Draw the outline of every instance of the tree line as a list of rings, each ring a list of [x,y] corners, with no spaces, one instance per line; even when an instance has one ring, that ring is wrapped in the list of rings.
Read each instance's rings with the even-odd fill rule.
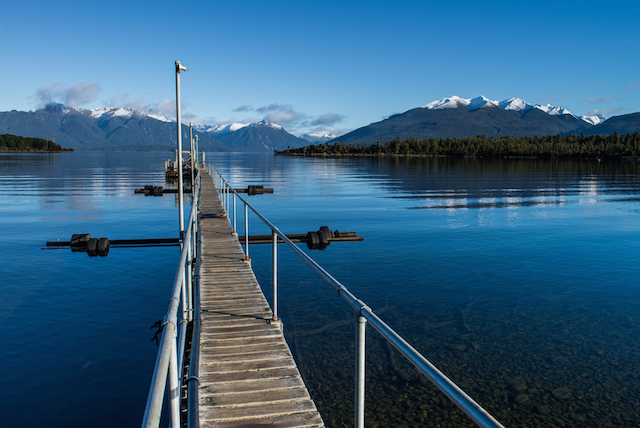
[[[369,146],[360,144],[352,145],[341,142],[331,144],[325,143],[280,151],[275,154],[312,156],[316,155],[345,156],[382,156],[387,155],[398,156],[412,156],[490,157],[495,158],[509,157],[570,158],[640,158],[640,132],[622,135],[617,132],[611,135],[566,135],[523,137],[492,137],[480,136],[456,139],[452,138],[426,139],[413,138],[402,140],[398,137],[392,141],[388,141],[383,144],[377,142]]]
[[[73,149],[63,149],[60,145],[48,140],[38,138],[24,137],[7,134],[0,134],[0,151],[27,151],[52,152],[73,151]]]

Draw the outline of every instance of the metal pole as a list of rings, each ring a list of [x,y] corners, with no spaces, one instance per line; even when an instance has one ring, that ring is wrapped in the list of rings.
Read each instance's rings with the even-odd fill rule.
[[[180,71],[182,70],[186,71],[187,69],[181,65],[179,61],[175,61],[176,75],[176,97],[177,119],[177,163],[176,167],[178,168],[179,206],[179,235],[182,240],[183,238],[184,225],[183,210],[183,186],[182,163],[182,146],[181,123],[180,92]]]
[[[187,249],[187,255],[186,284],[185,289],[186,299],[183,303],[183,306],[186,306],[185,311],[183,318],[191,322],[193,318],[192,317],[193,302],[192,297],[192,270],[193,264],[192,249],[191,244]],[[187,231],[188,234],[192,231]],[[192,235],[192,240],[194,239]]]
[[[248,238],[249,234],[248,229],[248,210],[246,202],[244,205],[245,232],[245,260],[246,262],[250,261],[249,256],[249,251]]]
[[[194,147],[194,142],[192,132],[192,124],[191,121],[189,125],[190,133],[190,147],[191,169],[191,180],[192,198],[193,196],[194,189],[195,181],[194,183],[195,177],[195,168]]]
[[[171,426],[174,428],[180,427],[180,399],[179,395],[180,383],[178,379],[177,356],[176,344],[177,346],[175,335],[171,343],[171,353],[169,367],[169,386],[170,408]]]
[[[223,192],[223,203],[224,203],[223,207],[225,211],[225,213],[228,213],[227,207],[228,193],[228,184],[225,179],[224,183]]]
[[[365,428],[365,420],[364,416],[365,410],[365,378],[366,370],[365,366],[366,348],[365,334],[366,330],[367,320],[360,315],[357,315],[356,326],[356,374],[355,397],[355,413],[354,428]]]
[[[235,235],[237,235],[236,215],[236,195],[234,192],[233,197],[233,230]]]
[[[276,321],[278,320],[278,256],[277,251],[278,241],[277,243],[278,237],[275,231],[272,231],[272,266],[273,294],[273,320]]]
[[[196,216],[196,220],[192,222],[191,236],[192,242],[192,250],[193,258],[195,259],[197,255],[197,245],[196,243],[197,239],[198,221]],[[191,209],[199,210],[199,202],[200,178],[199,174],[195,181],[196,188],[192,190],[193,204],[193,208]]]
[[[196,163],[196,167],[200,168],[199,167],[198,165],[199,157],[199,148],[198,135],[196,135],[195,142]]]

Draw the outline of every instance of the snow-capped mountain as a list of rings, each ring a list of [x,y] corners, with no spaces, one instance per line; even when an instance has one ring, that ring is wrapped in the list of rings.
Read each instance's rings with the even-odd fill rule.
[[[298,137],[309,142],[317,144],[326,142],[334,139],[338,136],[334,133],[319,132],[309,133],[301,135]]]
[[[282,129],[282,127],[267,120],[262,120],[262,121],[251,123],[228,123],[216,125],[198,125],[194,127],[201,132],[205,132],[212,135],[217,136],[221,136],[230,133],[235,132],[241,129],[246,127],[265,126],[270,127],[274,129]]]
[[[59,104],[51,104],[42,109],[31,112],[10,111],[0,113],[0,133],[48,139],[53,135],[57,144],[63,147],[78,150],[120,151],[127,150],[163,151],[175,149],[177,137],[175,121],[152,114],[137,111],[130,108],[111,107],[95,109],[70,108]],[[209,151],[232,151],[220,141],[207,134],[199,134],[200,148]],[[182,126],[183,140],[188,141],[188,126]]]
[[[483,135],[487,137],[560,135],[585,132],[603,119],[602,117],[577,117],[565,108],[552,105],[531,104],[520,98],[510,98],[500,101],[481,96],[474,98],[464,98],[457,96],[452,96],[433,101],[421,107],[413,109],[401,114],[394,115],[380,122],[371,124],[334,139],[329,142],[338,141],[353,144],[368,144],[393,140],[399,137],[403,139],[412,138],[426,139],[431,138],[463,138]]]
[[[470,110],[475,110],[479,108],[494,107],[500,108],[506,110],[523,111],[535,108],[540,110],[550,115],[569,115],[583,120],[593,125],[601,123],[605,119],[601,116],[576,116],[565,108],[548,104],[544,105],[540,104],[531,104],[519,98],[511,98],[502,101],[492,100],[482,96],[471,99],[467,99],[456,96],[444,98],[432,102],[422,107],[426,109],[438,109],[466,107]]]
[[[207,133],[213,135],[223,135],[232,132],[236,131],[250,125],[249,123],[228,123],[230,124],[212,125],[196,125],[195,127],[198,131]]]
[[[175,120],[154,113],[146,112],[142,112],[129,107],[108,107],[91,109],[73,108],[68,108],[64,107],[62,111],[66,114],[73,111],[83,115],[87,115],[94,119],[109,119],[114,117],[118,117],[128,119],[133,117],[138,118],[144,118],[146,117],[155,119],[164,122],[175,122]]]
[[[594,115],[590,116],[581,116],[582,119],[589,123],[594,124],[592,125],[597,125],[605,121],[606,119],[601,115]]]
[[[232,149],[236,151],[247,152],[272,152],[275,150],[283,150],[287,148],[294,148],[301,147],[309,142],[300,139],[286,132],[282,126],[264,120],[259,122],[249,124],[245,124],[234,131],[230,132],[214,134],[214,135]]]

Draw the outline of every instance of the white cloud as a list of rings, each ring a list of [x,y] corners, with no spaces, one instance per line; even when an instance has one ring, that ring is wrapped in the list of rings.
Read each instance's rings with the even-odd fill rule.
[[[286,128],[289,127],[296,127],[300,122],[306,118],[305,114],[296,111],[292,106],[284,104],[273,103],[269,105],[258,108],[255,110],[264,115],[264,119],[282,126]]]
[[[247,105],[241,105],[234,109],[233,110],[233,111],[238,112],[243,112],[252,111],[253,109],[251,106]]]
[[[288,131],[295,135],[299,135],[305,133],[316,133],[321,132],[339,135],[352,131],[350,129],[330,127],[344,120],[345,116],[338,113],[326,113],[314,118],[304,113],[298,111],[292,106],[288,104],[278,103],[273,103],[255,108],[249,105],[240,105],[231,111],[248,114],[242,119],[232,118],[224,121],[212,119],[204,120],[195,119],[194,123],[217,125],[232,123],[253,123],[264,120],[280,125]],[[261,116],[249,114],[255,112],[261,114]]]
[[[35,97],[39,102],[37,108],[42,108],[51,103],[59,103],[69,107],[78,107],[94,101],[98,96],[102,89],[97,83],[83,82],[75,85],[71,87],[67,87],[66,83],[62,82],[58,82],[50,86],[42,86],[37,89]]]
[[[346,117],[341,114],[331,113],[327,113],[320,116],[316,120],[311,121],[310,126],[322,125],[330,125],[341,122]]]
[[[596,97],[586,98],[588,99],[583,98],[582,101],[585,102],[594,104],[598,104],[606,102],[611,100],[614,99],[614,96],[607,96],[605,97]]]
[[[166,99],[153,103],[149,103],[143,98],[132,100],[129,99],[129,94],[125,94],[116,98],[111,98],[103,101],[103,105],[106,107],[128,107],[141,112],[166,117],[175,120],[176,114],[176,109],[175,100],[170,99]],[[184,113],[182,118],[187,118]]]
[[[630,84],[626,87],[625,86],[625,90],[629,90],[640,86],[640,81],[637,81]]]
[[[623,108],[616,108],[614,109],[595,109],[591,111],[587,114],[587,116],[600,115],[604,117],[611,115],[613,115],[621,112]]]

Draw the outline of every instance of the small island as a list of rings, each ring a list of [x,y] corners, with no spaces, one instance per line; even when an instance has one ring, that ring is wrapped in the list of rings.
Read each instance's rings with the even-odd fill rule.
[[[536,137],[489,137],[481,136],[457,139],[452,138],[426,139],[411,138],[411,139],[388,141],[383,144],[377,142],[371,145],[355,145],[338,142],[332,144],[327,143],[274,152],[281,155],[348,157],[349,156],[430,156],[496,158],[524,157],[531,158],[579,158],[608,159],[640,159],[640,132],[624,135],[616,133],[610,135],[560,135]]]
[[[24,137],[7,134],[0,134],[0,152],[25,152],[46,153],[69,152],[73,152],[73,149],[64,149],[59,145],[52,141],[38,138]]]

